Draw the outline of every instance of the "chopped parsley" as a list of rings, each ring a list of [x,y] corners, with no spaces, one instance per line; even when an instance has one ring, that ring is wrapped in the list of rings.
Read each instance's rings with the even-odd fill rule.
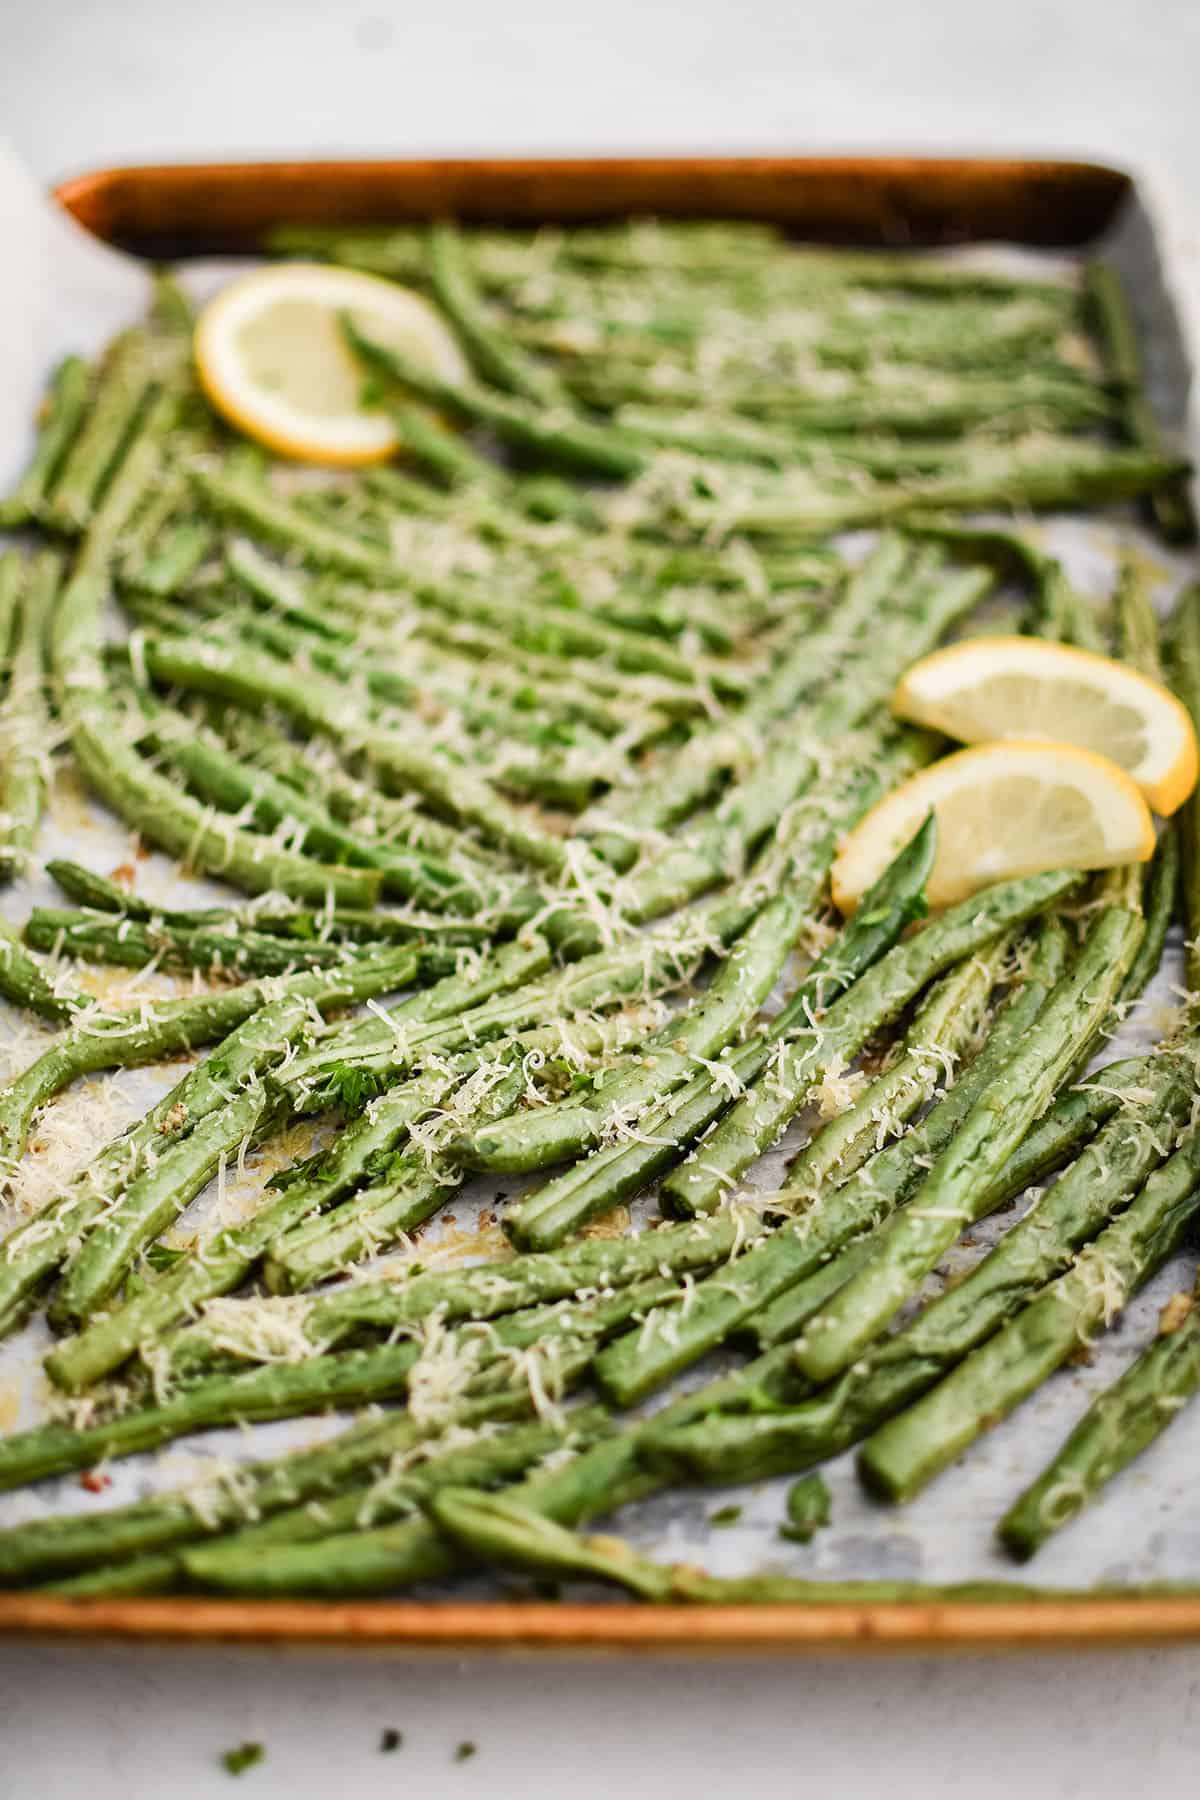
[[[792,1541],[808,1543],[819,1529],[830,1523],[832,1502],[828,1488],[819,1474],[812,1474],[797,1481],[790,1489],[787,1501],[787,1520],[779,1527],[780,1535]]]
[[[248,1741],[223,1753],[220,1760],[226,1771],[232,1776],[239,1776],[265,1759],[265,1748],[261,1743]]]

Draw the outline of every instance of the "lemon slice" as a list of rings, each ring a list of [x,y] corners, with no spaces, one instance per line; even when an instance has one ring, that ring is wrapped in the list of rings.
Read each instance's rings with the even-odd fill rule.
[[[1158,812],[1166,816],[1178,808],[1194,788],[1197,776],[1197,739],[1187,710],[1160,683],[1103,656],[1054,643],[1019,637],[971,639],[926,657],[908,670],[893,695],[892,710],[900,717],[933,728],[965,743],[1051,738],[1102,754],[1126,770]]]
[[[318,264],[292,263],[266,267],[233,281],[204,308],[195,331],[195,358],[201,382],[212,404],[242,431],[284,455],[319,463],[352,465],[384,460],[397,449],[398,436],[385,415],[362,404],[368,376],[345,344],[338,315],[347,312],[364,333],[456,383],[469,373],[457,342],[437,312],[420,295],[379,277]]]
[[[1099,869],[1148,860],[1156,847],[1153,820],[1138,786],[1116,764],[1092,752],[1062,743],[991,744],[955,753],[921,771],[879,802],[844,840],[832,871],[833,900],[848,915],[932,809],[938,821],[938,850],[926,891],[931,907],[951,904],[994,882],[1058,868]]]

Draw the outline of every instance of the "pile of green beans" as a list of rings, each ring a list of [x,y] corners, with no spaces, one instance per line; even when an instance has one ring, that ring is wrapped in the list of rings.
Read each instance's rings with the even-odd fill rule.
[[[903,1502],[1071,1359],[1194,1234],[1200,1198],[1192,1009],[1157,1047],[1080,1080],[1096,1049],[1152,978],[1179,913],[1200,984],[1200,801],[1187,802],[1145,870],[1054,870],[1000,882],[927,917],[938,821],[926,819],[847,922],[830,922],[827,877],[842,834],[941,747],[890,718],[887,700],[910,663],[996,617],[1169,679],[1200,726],[1200,588],[1181,595],[1163,648],[1143,571],[1131,558],[1097,605],[1027,536],[970,514],[1094,509],[1136,499],[1174,544],[1194,535],[1181,462],[1152,414],[1128,304],[1111,268],[1049,280],[919,256],[805,250],[764,225],[640,221],[551,232],[462,230],[446,220],[425,229],[278,231],[271,248],[364,269],[420,288],[458,340],[471,374],[452,384],[347,316],[339,329],[399,443],[394,463],[302,482],[215,417],[192,372],[190,304],[163,274],[147,314],[92,366],[71,356],[53,373],[29,465],[0,510],[18,545],[0,554],[0,878],[47,873],[60,892],[0,931],[0,994],[51,1028],[42,1049],[0,1087],[1,1173],[19,1191],[31,1137],[55,1132],[55,1099],[81,1077],[191,1056],[163,1097],[0,1237],[0,1333],[45,1310],[55,1414],[0,1438],[0,1489],[12,1490],[234,1424],[364,1409],[323,1441],[101,1512],[42,1516],[0,1531],[0,1583],[72,1594],[385,1594],[487,1565],[544,1578],[607,1581],[650,1603],[1004,1599],[1030,1592],[1002,1582],[949,1590],[769,1577],[734,1583],[663,1566],[581,1526],[676,1483],[723,1485],[812,1469],[853,1446],[870,1491]],[[1180,1293],[1148,1346],[1000,1522],[1000,1542],[1027,1558],[1154,1439],[1200,1386],[1200,1300]],[[147,844],[219,886],[207,905],[167,905],[82,862],[44,856],[44,808],[60,764]],[[506,1183],[486,1261],[442,1257],[438,1215],[479,1174]],[[314,1145],[256,1183],[251,1209],[193,1229],[193,1201],[308,1120]],[[86,964],[152,968],[192,984],[177,997],[114,1007],[89,996]],[[929,1289],[966,1230],[1022,1205],[958,1284]],[[631,1410],[717,1350],[727,1362],[649,1411]],[[787,1180],[761,1189],[761,1160],[790,1129]],[[795,1518],[825,1524],[829,1496],[804,1490]]]

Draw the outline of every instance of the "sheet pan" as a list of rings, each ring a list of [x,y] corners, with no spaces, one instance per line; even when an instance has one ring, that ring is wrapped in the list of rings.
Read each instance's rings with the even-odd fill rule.
[[[775,218],[816,241],[935,245],[954,255],[1062,260],[1102,248],[1130,283],[1160,416],[1181,437],[1189,434],[1187,330],[1164,271],[1163,234],[1136,183],[1118,172],[1081,164],[762,159],[503,164],[302,164],[103,171],[63,184],[58,199],[89,230],[141,255],[185,255],[187,282],[200,294],[229,273],[224,254],[252,254],[256,234],[274,220],[402,219],[453,209],[470,218],[568,220],[638,212]],[[1144,1641],[1200,1636],[1200,1598],[1113,1597],[1049,1604],[647,1610],[600,1597],[586,1604],[545,1606],[483,1579],[398,1604],[246,1603],[184,1598],[72,1603],[36,1595],[0,1595],[0,1629],[186,1638],[220,1636],[364,1643],[806,1648]],[[1013,1574],[990,1538],[994,1521],[1147,1335],[1165,1297],[1191,1278],[1183,1257],[1158,1277],[1096,1348],[1091,1364],[1061,1374],[912,1505],[883,1510],[860,1494],[848,1456],[825,1470],[834,1498],[834,1524],[806,1548],[779,1539],[786,1479],[730,1490],[671,1492],[623,1512],[616,1527],[649,1553],[731,1575],[767,1572],[943,1582]],[[1200,1408],[1193,1408],[1074,1529],[1065,1532],[1019,1579],[1061,1588],[1200,1580]],[[140,889],[175,903],[216,889],[181,879],[168,859],[142,851],[123,826],[82,794],[68,767],[57,776],[43,854],[72,854],[102,870],[133,864]],[[39,320],[36,377],[66,348],[92,350],[133,314],[142,277],[122,262],[94,279],[56,235],[51,260],[64,272]],[[119,1504],[249,1453],[247,1435],[233,1429],[112,1468],[111,1487],[89,1499],[74,1477],[0,1499],[0,1525],[82,1506]],[[74,1119],[109,1135],[174,1080],[177,1071],[150,1068],[81,1084],[48,1113],[17,1202],[29,1203],[62,1169],[63,1126]],[[1186,560],[1168,555],[1129,517],[1041,522],[1037,527],[1084,587],[1104,588],[1116,544],[1134,545],[1154,569],[1161,605],[1192,572]],[[0,1430],[41,1418],[47,1397],[38,1362],[48,1337],[40,1321],[0,1350]],[[445,1260],[499,1253],[501,1236],[477,1217],[519,1184],[492,1180],[468,1188],[433,1235]],[[1148,997],[1104,1058],[1154,1040],[1181,967],[1177,940]],[[248,1208],[279,1152],[251,1162],[247,1179],[201,1197],[177,1235],[185,1239],[202,1220]],[[300,1420],[254,1429],[254,1455],[324,1437],[339,1422]],[[6,1011],[0,1053],[18,1067],[33,1053],[35,1029]],[[18,920],[51,889],[36,879],[0,897],[0,909]],[[953,1261],[966,1267],[1012,1216],[978,1229]],[[753,1173],[756,1185],[774,1186],[796,1132]],[[99,991],[128,991],[128,972],[99,972]],[[733,1526],[714,1527],[710,1515],[730,1501],[744,1509]],[[0,445],[0,475],[25,449],[11,437]],[[175,991],[175,984],[153,977],[137,991]]]

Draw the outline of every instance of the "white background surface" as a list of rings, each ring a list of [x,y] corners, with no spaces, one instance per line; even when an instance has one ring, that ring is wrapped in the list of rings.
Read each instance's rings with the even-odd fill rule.
[[[46,180],[109,161],[266,153],[873,149],[1037,151],[1101,156],[1143,171],[1200,220],[1200,3],[1196,0],[695,0],[538,1],[442,0],[430,7],[344,0],[0,0],[0,130]],[[0,1646],[0,1800],[283,1797],[411,1795],[536,1800],[734,1795],[943,1800],[1114,1800],[1144,1790],[1193,1795],[1200,1765],[1200,1650],[1113,1655],[841,1661],[498,1660],[23,1646]],[[263,1740],[269,1757],[234,1789],[215,1759],[244,1738]],[[379,1733],[390,1725],[405,1732],[403,1750],[380,1756]],[[454,1746],[468,1737],[480,1746],[472,1762],[454,1764]]]

